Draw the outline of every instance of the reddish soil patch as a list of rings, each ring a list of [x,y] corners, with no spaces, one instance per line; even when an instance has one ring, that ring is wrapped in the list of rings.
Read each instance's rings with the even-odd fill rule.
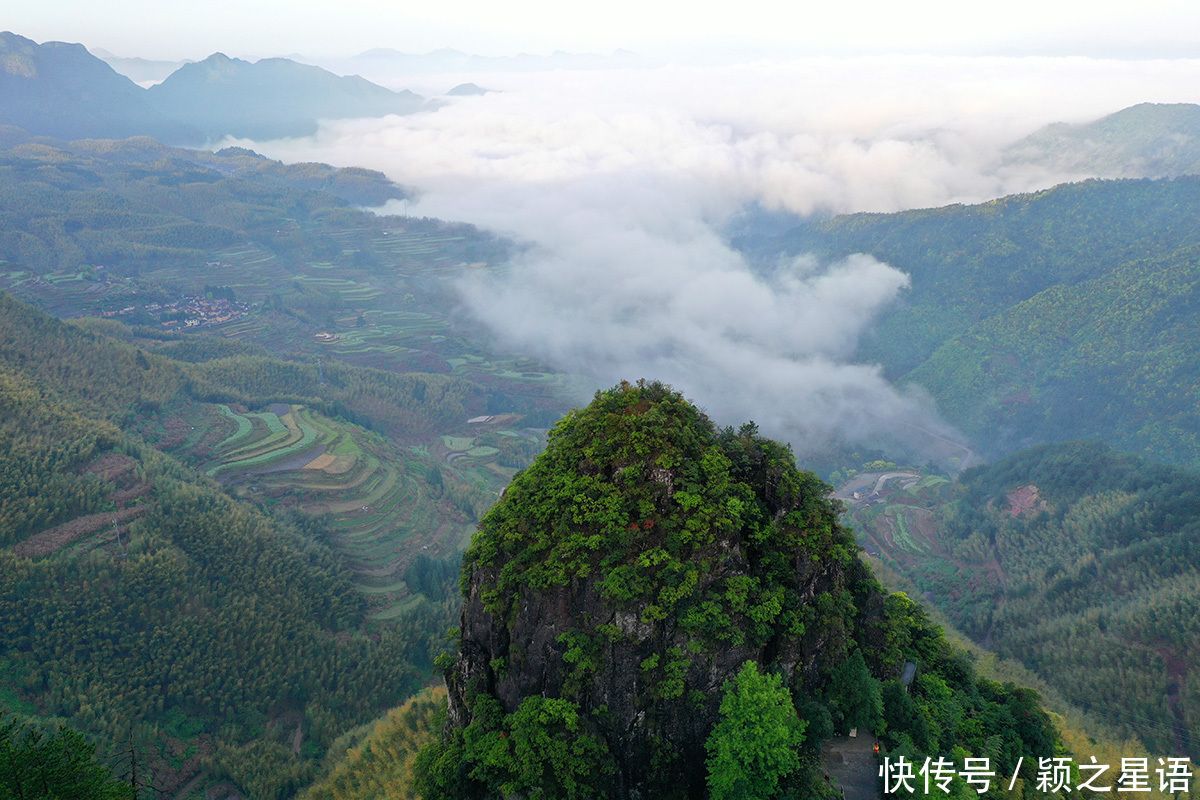
[[[1034,485],[1030,484],[1014,490],[1007,495],[1008,504],[1005,511],[1010,517],[1018,517],[1027,515],[1047,507],[1040,495],[1038,488]]]
[[[110,497],[116,506],[123,506],[135,499],[145,497],[152,489],[151,485],[147,483],[139,483],[132,486],[113,493]]]
[[[96,474],[104,480],[116,482],[137,466],[137,461],[130,456],[111,452],[103,454],[86,465],[80,470],[80,474]]]
[[[169,450],[179,446],[186,442],[192,427],[184,418],[174,417],[164,421],[163,426],[165,434],[157,444],[158,449]]]
[[[885,515],[880,515],[876,520],[876,531],[882,540],[885,547],[890,554],[897,555],[894,551],[897,549],[894,539],[893,521]]]
[[[28,558],[49,555],[70,544],[107,527],[127,522],[144,514],[147,507],[142,504],[134,507],[99,513],[77,518],[61,525],[40,532],[13,546],[10,550],[19,557]]]
[[[937,551],[942,552],[935,534],[935,525],[932,512],[928,509],[913,507],[909,516],[911,523],[910,530],[927,544]]]
[[[116,484],[116,489],[109,497],[117,509],[79,517],[51,528],[39,532],[12,547],[11,551],[19,557],[30,558],[49,555],[73,543],[110,527],[123,526],[131,520],[144,515],[147,505],[143,503],[130,507],[122,507],[136,500],[147,497],[152,491],[152,485],[142,482],[134,483],[138,462],[129,456],[115,453],[105,453],[82,467],[79,473],[95,475],[106,481]]]

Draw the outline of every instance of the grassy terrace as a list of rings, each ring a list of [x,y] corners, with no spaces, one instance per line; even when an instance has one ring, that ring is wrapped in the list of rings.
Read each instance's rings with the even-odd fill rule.
[[[385,620],[399,613],[413,598],[402,577],[409,560],[419,552],[438,557],[453,554],[470,535],[474,523],[449,507],[441,489],[428,485],[430,468],[440,456],[399,449],[378,434],[298,405],[277,404],[265,410],[251,410],[219,404],[189,416],[188,422],[196,424],[186,446],[193,448],[200,439],[211,443],[201,467],[235,494],[268,505],[291,505],[326,519],[331,533],[328,543],[338,551],[355,574],[357,584],[373,604],[373,616]],[[448,479],[459,473],[445,464]],[[474,461],[491,454],[473,456]]]
[[[0,289],[10,289],[62,317],[95,316],[132,307],[133,312],[116,317],[122,322],[157,327],[161,321],[144,307],[184,295],[203,294],[206,287],[223,287],[253,307],[246,317],[192,331],[242,339],[288,358],[334,358],[358,365],[394,371],[436,372],[480,379],[490,389],[546,396],[560,392],[564,378],[517,354],[497,355],[456,328],[452,313],[458,296],[449,283],[469,273],[503,271],[507,248],[473,235],[454,235],[424,222],[392,219],[385,224],[351,224],[335,228],[314,220],[312,229],[335,248],[321,253],[303,248],[273,250],[265,242],[247,241],[206,251],[142,262],[134,269],[122,264],[55,270],[40,275],[0,263]],[[333,341],[318,340],[317,333],[337,333]],[[239,428],[226,435],[245,435]]]
[[[319,234],[295,247],[248,241],[229,246],[103,266],[33,271],[0,261],[0,289],[10,289],[61,317],[98,316],[131,307],[132,312],[115,317],[122,323],[160,328],[160,320],[146,307],[220,287],[252,307],[246,317],[184,333],[230,337],[253,343],[282,358],[313,363],[319,358],[399,372],[432,372],[457,375],[477,382],[486,393],[522,409],[551,405],[567,380],[530,358],[492,352],[455,322],[456,293],[451,283],[468,274],[504,270],[509,247],[475,235],[448,235],[445,230],[418,220],[371,221],[335,229],[314,218],[311,229]],[[294,507],[326,518],[331,541],[357,573],[360,586],[384,616],[410,596],[402,578],[407,562],[420,552],[433,557],[450,556],[465,547],[474,528],[473,518],[514,472],[496,463],[502,452],[477,440],[473,426],[443,432],[461,439],[453,449],[436,436],[421,449],[401,449],[371,432],[299,406],[266,409],[196,403],[161,415],[144,430],[155,444],[189,459],[232,493],[269,507]],[[160,344],[152,335],[137,341],[150,350]],[[337,334],[331,342],[316,338],[323,331]]]

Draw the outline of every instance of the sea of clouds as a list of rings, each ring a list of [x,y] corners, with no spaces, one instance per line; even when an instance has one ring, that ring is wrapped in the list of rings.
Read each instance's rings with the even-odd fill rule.
[[[854,361],[856,343],[881,312],[903,295],[910,279],[898,270],[863,254],[835,264],[792,258],[765,274],[750,267],[721,234],[749,205],[799,215],[898,210],[984,200],[1082,178],[1003,158],[1003,148],[1048,123],[1088,121],[1136,103],[1200,101],[1200,60],[1116,61],[1077,58],[824,57],[730,66],[425,76],[367,75],[387,85],[435,96],[468,79],[492,91],[483,96],[447,98],[443,108],[408,116],[330,122],[314,138],[239,143],[276,158],[374,167],[421,194],[404,212],[470,222],[530,244],[505,273],[464,278],[459,287],[465,310],[490,328],[500,345],[528,353],[604,386],[641,376],[669,381],[724,424],[752,418],[769,434],[787,439],[801,452],[838,443],[873,445],[898,439],[920,449],[931,435],[954,436],[919,390],[892,386],[876,366]]]

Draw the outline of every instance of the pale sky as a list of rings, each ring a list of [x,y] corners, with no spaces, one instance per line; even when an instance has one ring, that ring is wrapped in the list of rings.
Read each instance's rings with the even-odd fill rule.
[[[486,55],[563,51],[608,53],[619,47],[670,58],[683,53],[723,49],[741,54],[800,55],[811,53],[905,52],[1147,56],[1200,55],[1200,5],[1182,0],[1011,0],[1005,3],[965,3],[960,0],[855,0],[838,3],[789,3],[778,0],[613,0],[588,5],[551,0],[443,0],[437,3],[399,3],[391,0],[115,0],[2,0],[1,26],[36,40],[77,41],[124,56],[170,59],[203,57],[217,50],[252,57],[299,53],[313,57],[350,55],[381,46],[419,54],[443,46]]]

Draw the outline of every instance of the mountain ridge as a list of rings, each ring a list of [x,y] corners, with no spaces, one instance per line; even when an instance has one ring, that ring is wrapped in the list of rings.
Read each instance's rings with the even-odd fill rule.
[[[409,91],[394,92],[358,76],[339,76],[321,68],[282,58],[265,59],[252,63],[217,53],[200,62],[185,63],[150,89],[144,89],[78,44],[48,42],[41,44],[8,31],[0,34],[0,125],[14,125],[31,133],[67,140],[151,136],[168,144],[194,146],[228,137],[264,139],[315,134],[320,120],[412,113],[425,107],[425,100]]]
[[[1200,172],[1200,106],[1187,103],[1141,103],[1085,123],[1054,123],[1007,147],[1002,157],[1005,165],[1038,164],[1059,175],[1069,175],[1081,178],[1170,178]]]
[[[144,91],[78,44],[48,42],[40,45],[27,38],[8,32],[0,32],[0,123],[18,126],[32,133],[67,139],[100,138],[122,138],[138,135],[150,135],[169,142],[194,143],[200,140],[199,131],[158,111],[148,101]]]
[[[159,111],[201,130],[211,139],[227,136],[255,139],[267,139],[315,134],[320,119],[379,116],[411,113],[423,107],[423,99],[410,91],[394,92],[358,76],[338,76],[321,68],[282,58],[269,58],[251,62],[216,53],[201,61],[184,65],[147,91],[148,101]]]

